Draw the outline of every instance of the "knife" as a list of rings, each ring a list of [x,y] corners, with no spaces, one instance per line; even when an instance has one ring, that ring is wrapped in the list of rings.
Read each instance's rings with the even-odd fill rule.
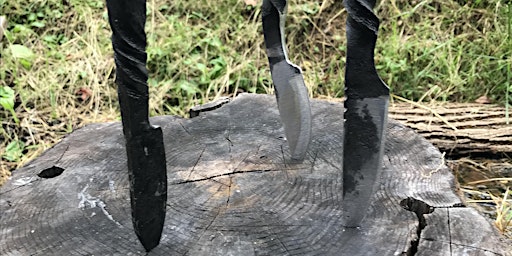
[[[346,227],[359,227],[369,206],[371,197],[379,184],[380,173],[384,146],[384,134],[387,122],[387,111],[389,99],[389,88],[380,78],[377,73],[374,62],[374,52],[379,24],[379,20],[375,15],[372,10],[375,5],[376,0],[345,0],[344,4],[348,12],[346,28],[347,42],[346,68],[345,79],[345,93],[346,97],[344,119],[343,182],[342,221]]]
[[[263,0],[262,7],[262,17],[264,37],[272,78],[275,89],[276,98],[281,120],[283,124],[286,138],[290,149],[292,159],[302,161],[304,158],[311,140],[311,126],[312,126],[310,106],[308,92],[302,74],[301,68],[289,61],[286,48],[284,29],[287,10],[287,0]]]
[[[112,42],[116,67],[116,80],[121,111],[124,137],[125,136],[129,176],[132,221],[136,235],[143,246],[148,252],[159,244],[164,223],[166,209],[167,191],[166,162],[162,131],[160,127],[150,126],[148,104],[149,99],[147,83],[148,73],[146,66],[147,57],[146,48],[146,36],[144,29],[146,18],[146,0],[107,0],[107,5],[110,25],[112,30]]]

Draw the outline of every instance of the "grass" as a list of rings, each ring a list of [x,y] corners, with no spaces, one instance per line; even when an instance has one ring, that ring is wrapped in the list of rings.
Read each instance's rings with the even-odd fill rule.
[[[509,174],[512,169],[512,165],[510,159],[500,160],[489,160],[481,162],[477,162],[473,160],[464,158],[456,161],[450,160],[449,165],[457,174],[461,187],[461,191],[465,194],[466,202],[493,218],[495,224],[498,229],[509,238],[512,239],[512,193],[510,186],[512,179]]]
[[[508,199],[511,194],[508,186],[503,197],[499,196],[495,197],[497,217],[496,218],[495,223],[497,227],[502,233],[506,234],[510,238],[512,238],[511,233],[512,235],[512,200]]]
[[[476,196],[486,198],[490,198],[492,199],[467,200],[468,203],[473,206],[482,210],[478,204],[483,204],[493,209],[487,213],[490,216],[494,219],[494,223],[497,229],[503,234],[510,239],[512,239],[512,200],[510,199],[511,193],[508,187],[503,194],[496,195],[489,192],[487,192],[469,189],[463,189],[463,191],[471,197],[475,197]]]
[[[511,81],[512,77],[512,72],[511,68],[512,64],[510,61],[507,64],[507,80],[506,84],[507,88],[506,93],[506,100],[505,98],[506,106],[506,123],[508,124],[510,123],[509,116],[509,110],[510,102],[509,100],[511,95],[512,87]],[[508,45],[509,49],[512,49],[512,3],[510,2],[508,3],[507,22],[507,35]]]
[[[56,143],[66,134],[87,123],[120,120],[116,92],[113,77],[114,67],[107,14],[103,0],[26,0],[14,1],[0,0],[0,15],[5,15],[9,23],[0,44],[0,184],[14,170]],[[377,68],[384,81],[390,86],[393,94],[411,101],[445,101],[468,102],[485,95],[495,103],[508,106],[510,99],[510,70],[512,51],[510,36],[511,11],[502,0],[475,1],[435,0],[382,0],[375,10],[382,21],[376,53]],[[233,96],[241,92],[273,93],[262,36],[260,10],[237,0],[209,1],[177,1],[148,0],[148,65],[150,72],[150,110],[152,115],[184,115],[191,106],[207,102],[220,96]],[[315,1],[297,0],[290,3],[287,25],[287,38],[291,60],[302,67],[311,97],[330,97],[339,98],[343,96],[343,72],[345,61],[345,33],[344,22],[346,14],[341,1]]]

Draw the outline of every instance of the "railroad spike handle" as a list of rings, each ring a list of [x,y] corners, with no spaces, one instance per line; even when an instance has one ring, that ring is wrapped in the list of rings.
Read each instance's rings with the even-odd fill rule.
[[[165,218],[167,194],[166,162],[162,131],[159,127],[152,127],[149,122],[149,99],[147,82],[148,78],[146,44],[146,35],[144,30],[146,19],[146,0],[107,0],[107,5],[110,25],[112,30],[112,42],[116,67],[116,80],[121,111],[124,136],[125,136],[130,186],[130,194],[133,226],[136,234],[145,249],[149,251],[158,245],[160,240]]]

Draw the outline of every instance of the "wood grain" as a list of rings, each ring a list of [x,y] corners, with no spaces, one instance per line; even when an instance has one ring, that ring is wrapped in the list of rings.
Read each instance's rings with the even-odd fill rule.
[[[153,118],[152,122],[162,126],[165,140],[169,186],[166,222],[161,242],[149,255],[412,255],[427,252],[431,255],[474,255],[463,253],[479,250],[491,255],[507,255],[508,249],[489,222],[474,212],[467,213],[456,193],[454,177],[444,164],[440,153],[434,146],[410,129],[393,120],[389,121],[383,173],[379,189],[374,196],[361,229],[349,229],[341,226],[342,163],[343,109],[342,104],[316,100],[312,101],[314,137],[306,159],[301,163],[291,161],[273,96],[244,94],[229,103],[191,119],[166,116]],[[12,179],[0,188],[0,255],[146,255],[131,227],[128,180],[123,136],[120,123],[104,123],[87,126],[74,132],[35,160],[13,173]],[[443,213],[453,209],[458,213],[456,220]],[[451,231],[451,240],[445,237],[448,227]],[[453,224],[466,226],[458,231]],[[489,239],[474,235],[479,232]]]
[[[502,157],[512,153],[512,125],[507,123],[506,109],[501,106],[471,103],[458,103],[427,105],[420,107],[406,103],[399,103],[397,104],[391,104],[389,113],[390,117],[400,122],[413,129],[451,157],[457,157],[471,155],[480,155],[496,157]],[[510,118],[508,123],[512,123],[512,118]]]

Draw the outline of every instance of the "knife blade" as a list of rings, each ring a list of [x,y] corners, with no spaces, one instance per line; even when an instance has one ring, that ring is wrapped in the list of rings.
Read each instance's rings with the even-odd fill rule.
[[[279,111],[281,120],[283,124],[286,138],[290,149],[292,159],[302,161],[306,155],[311,139],[311,130],[312,122],[308,91],[304,81],[301,69],[289,60],[287,54],[284,31],[287,8],[287,0],[264,0],[262,4],[262,17],[264,37],[267,53]]]
[[[387,121],[387,111],[389,99],[389,88],[380,78],[377,73],[374,62],[374,52],[379,24],[379,20],[372,10],[376,1],[372,0],[345,0],[344,3],[348,13],[346,28],[347,42],[347,55],[345,79],[345,93],[346,97],[344,119],[343,184],[342,217],[345,227],[358,227],[364,218],[370,203],[371,198],[379,183],[385,137],[384,137]]]
[[[147,57],[146,48],[146,36],[144,29],[146,18],[146,0],[107,0],[107,5],[110,25],[112,30],[112,42],[116,67],[116,80],[121,111],[123,130],[126,146],[130,186],[130,192],[132,221],[136,235],[143,246],[148,252],[159,244],[164,223],[166,210],[167,190],[166,162],[162,131],[159,127],[150,126],[148,104],[149,100],[147,83],[148,73],[146,66]]]

